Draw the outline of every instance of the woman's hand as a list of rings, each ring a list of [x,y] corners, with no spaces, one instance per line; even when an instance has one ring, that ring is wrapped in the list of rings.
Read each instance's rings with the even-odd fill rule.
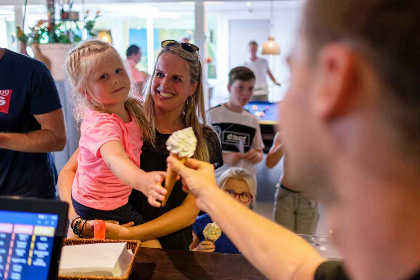
[[[206,240],[203,241],[198,244],[198,245],[193,251],[210,252],[214,252],[215,250],[215,246],[214,242]]]
[[[167,191],[162,185],[163,180],[165,179],[167,175],[166,172],[158,171],[148,172],[143,174],[139,179],[139,186],[138,190],[139,190],[148,197],[149,204],[155,207],[160,207],[161,205],[159,201],[163,201]]]

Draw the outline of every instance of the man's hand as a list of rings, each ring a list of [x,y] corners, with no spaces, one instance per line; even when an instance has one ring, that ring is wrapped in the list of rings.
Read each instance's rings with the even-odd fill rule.
[[[170,155],[167,159],[168,166],[176,171],[183,179],[183,190],[187,192],[191,192],[195,197],[199,198],[203,192],[212,189],[218,189],[216,179],[214,175],[214,165],[200,161],[194,159],[188,158],[184,166],[175,158]]]
[[[223,153],[223,161],[228,164],[232,166],[236,166],[242,160],[244,156],[242,153],[236,152],[229,152],[227,153]]]

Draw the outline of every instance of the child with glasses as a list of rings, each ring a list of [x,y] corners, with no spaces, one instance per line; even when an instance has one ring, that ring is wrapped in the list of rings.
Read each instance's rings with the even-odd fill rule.
[[[256,192],[256,184],[253,176],[243,168],[233,167],[227,170],[220,176],[219,183],[219,187],[228,195],[246,207],[251,208],[253,203]],[[207,224],[212,223],[212,220],[208,214],[205,214],[198,217],[193,226],[193,241],[191,244],[190,249],[194,251],[213,252],[223,253],[240,254],[239,250],[236,247],[223,232],[216,242],[205,240],[203,233],[203,231]]]

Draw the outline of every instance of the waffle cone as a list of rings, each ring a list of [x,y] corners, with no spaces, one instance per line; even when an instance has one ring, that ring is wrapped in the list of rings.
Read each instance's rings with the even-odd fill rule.
[[[175,184],[178,173],[172,169],[168,167],[167,172],[167,176],[165,180],[165,187],[167,191],[167,193],[163,201],[162,202],[162,207],[164,207],[165,206],[173,188]],[[183,164],[185,164],[187,157],[180,157],[176,154],[172,154],[171,152],[171,156],[175,157],[177,159]]]

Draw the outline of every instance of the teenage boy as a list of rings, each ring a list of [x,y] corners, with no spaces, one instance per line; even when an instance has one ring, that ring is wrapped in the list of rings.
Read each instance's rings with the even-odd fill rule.
[[[230,94],[229,101],[225,103],[212,108],[207,111],[207,120],[208,124],[213,126],[220,138],[223,151],[223,157],[224,165],[215,171],[216,179],[229,168],[235,166],[244,168],[255,177],[256,173],[255,165],[262,161],[263,157],[263,150],[264,146],[261,135],[259,123],[257,118],[243,108],[252,98],[255,82],[255,75],[249,68],[241,66],[232,69],[229,74],[228,90]]]

